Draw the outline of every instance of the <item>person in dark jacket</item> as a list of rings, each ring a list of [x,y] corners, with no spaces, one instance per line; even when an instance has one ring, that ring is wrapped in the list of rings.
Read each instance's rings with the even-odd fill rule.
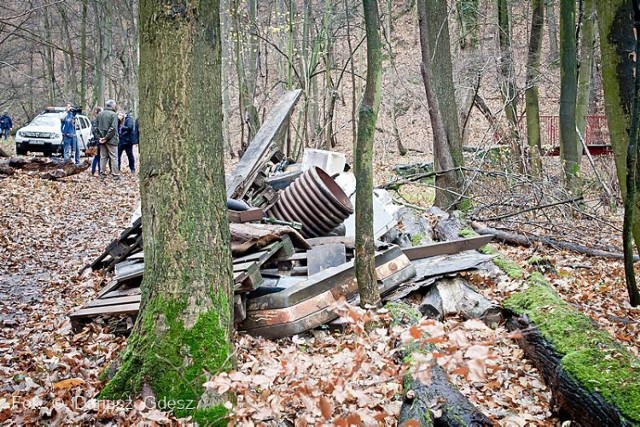
[[[110,99],[105,103],[105,109],[99,113],[96,120],[99,138],[100,162],[100,176],[105,178],[106,174],[107,161],[111,166],[111,171],[115,179],[119,178],[119,171],[117,159],[117,154],[119,142],[118,127],[118,118],[116,112],[115,113],[117,104],[114,100]]]
[[[93,118],[91,123],[92,125],[92,139],[97,142],[99,138],[97,122],[97,117],[102,110],[100,106],[94,108],[93,113]],[[99,147],[92,161],[91,174],[94,175],[97,169],[98,175],[100,172],[100,152]]]
[[[129,169],[133,175],[135,172],[135,160],[133,152],[134,128],[133,120],[129,115],[119,111],[118,116],[119,123],[118,128],[119,139],[118,154],[118,167],[121,168],[121,157],[123,152],[125,152],[127,156],[129,164]]]
[[[63,156],[65,161],[70,160],[72,149],[74,152],[74,159],[77,166],[80,162],[80,153],[78,147],[78,142],[76,132],[76,111],[73,107],[73,103],[67,103],[66,108],[66,113],[61,120],[61,132],[63,136]]]
[[[134,128],[132,136],[132,144],[135,145],[139,144],[139,117],[135,119]]]
[[[7,114],[9,113],[5,111],[3,115],[1,116],[0,117],[0,131],[3,136],[6,141],[13,126],[11,117]]]

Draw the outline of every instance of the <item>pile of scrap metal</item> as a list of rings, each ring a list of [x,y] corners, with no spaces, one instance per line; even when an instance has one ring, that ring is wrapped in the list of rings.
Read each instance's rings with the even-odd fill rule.
[[[343,171],[347,169],[344,155],[307,149],[302,164],[293,164],[275,147],[287,127],[291,111],[300,95],[300,91],[292,91],[285,94],[272,110],[232,174],[226,178],[235,288],[235,321],[238,329],[256,335],[272,338],[290,336],[322,325],[336,318],[334,310],[337,302],[343,298],[355,302],[358,296],[354,265],[355,234],[353,200],[355,181],[352,174]],[[384,300],[397,300],[445,275],[473,268],[492,258],[472,250],[487,243],[492,236],[474,238],[403,248],[391,243],[377,242],[375,261],[378,283]],[[74,329],[98,316],[113,315],[136,316],[140,306],[140,286],[144,272],[144,257],[142,241],[142,220],[139,216],[91,265],[92,270],[114,270],[113,279],[103,288],[98,297],[70,315]],[[374,199],[374,221],[375,237],[401,242],[397,218],[403,221],[402,210],[379,193]]]

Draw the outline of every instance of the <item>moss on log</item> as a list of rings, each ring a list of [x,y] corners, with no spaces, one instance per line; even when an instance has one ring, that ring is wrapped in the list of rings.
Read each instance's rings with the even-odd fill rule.
[[[527,356],[542,373],[554,396],[555,402],[561,413],[565,413],[582,425],[602,425],[613,426],[640,425],[640,361],[606,332],[602,330],[587,316],[579,312],[563,301],[547,283],[541,274],[533,273],[528,281],[529,288],[512,296],[504,304],[523,317],[513,317],[508,324],[510,328],[526,331],[519,341]]]

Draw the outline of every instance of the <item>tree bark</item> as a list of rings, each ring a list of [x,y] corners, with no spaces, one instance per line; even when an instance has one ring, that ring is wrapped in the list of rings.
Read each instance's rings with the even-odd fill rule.
[[[640,304],[640,293],[637,286],[633,262],[633,248],[632,227],[636,209],[634,202],[635,196],[638,190],[638,139],[640,123],[640,77],[638,74],[640,71],[640,63],[638,59],[640,54],[640,44],[636,38],[635,45],[635,82],[633,92],[634,97],[629,140],[629,145],[627,151],[626,180],[627,192],[624,203],[623,238],[624,256],[625,278],[631,306],[635,307]],[[634,20],[636,35],[640,30],[640,6],[637,0],[633,0]]]
[[[549,52],[548,63],[555,63],[558,61],[559,57],[558,34],[555,11],[555,0],[545,0],[546,18],[549,40]]]
[[[437,96],[443,124],[446,135],[446,142],[455,166],[463,166],[464,162],[458,117],[458,111],[453,80],[447,4],[447,0],[434,0],[426,2],[425,8],[427,17],[429,21],[426,27],[432,62],[432,77],[434,91]],[[454,172],[459,183],[464,179],[462,171]]]
[[[515,78],[515,68],[513,58],[513,53],[511,43],[511,14],[509,0],[498,0],[497,4],[500,57],[500,85],[505,114],[509,127],[509,141],[512,151],[513,162],[519,171],[523,171],[524,164],[523,159],[518,124],[516,83]]]
[[[543,0],[533,0],[531,5],[532,13],[532,19],[527,62],[527,88],[525,93],[526,103],[528,150],[527,160],[528,172],[535,177],[540,177],[542,173],[542,164],[540,155],[541,145],[540,117],[539,110],[538,83],[540,75],[540,61],[542,42],[544,18],[544,9]]]
[[[631,114],[633,103],[634,83],[634,61],[629,53],[635,50],[635,38],[633,30],[633,13],[630,2],[622,0],[612,0],[606,3],[595,2],[597,8],[599,37],[601,49],[602,69],[605,105],[611,144],[613,149],[617,176],[622,196],[626,197],[627,190],[626,179],[627,148],[630,138]],[[632,231],[636,247],[640,247],[640,216],[635,214],[632,226]],[[640,206],[640,194],[634,196],[635,206]]]
[[[582,7],[580,23],[581,28],[580,33],[580,54],[578,66],[577,101],[576,102],[576,121],[577,131],[579,131],[577,144],[579,153],[583,153],[582,140],[586,141],[587,116],[589,111],[593,68],[593,61],[595,41],[595,11],[594,0],[584,0],[580,3]]]
[[[560,0],[560,37],[561,85],[559,122],[560,120],[560,152],[562,164],[565,188],[573,195],[580,195],[580,163],[581,151],[578,152],[576,129],[577,68],[576,59],[576,46],[575,23],[576,9],[575,0]]]
[[[218,0],[191,1],[188,7],[179,7],[171,0],[154,1],[144,0],[140,4],[141,64],[140,68],[141,120],[145,125],[144,142],[141,146],[141,187],[145,266],[140,312],[119,370],[103,391],[102,397],[121,398],[136,396],[144,388],[150,390],[157,400],[190,403],[174,410],[177,416],[193,415],[201,424],[221,423],[225,412],[215,397],[203,391],[202,385],[209,375],[228,368],[232,359],[233,283],[228,222],[224,187],[221,96],[221,41]]]
[[[377,0],[363,0],[367,46],[367,73],[365,89],[359,111],[357,139],[355,150],[355,175],[357,180],[356,191],[356,227],[355,268],[360,296],[360,303],[363,307],[369,306],[378,306],[380,302],[380,295],[376,277],[374,256],[375,252],[373,229],[373,150],[375,133],[381,94],[382,58],[382,49],[380,33],[380,21]]]
[[[428,103],[429,113],[433,134],[434,171],[439,173],[436,177],[436,188],[435,205],[445,210],[453,209],[457,203],[458,196],[461,192],[461,184],[454,169],[455,162],[450,150],[451,144],[448,143],[448,138],[443,119],[443,112],[440,107],[439,99],[434,86],[432,55],[429,36],[429,25],[434,24],[428,20],[434,16],[428,14],[427,6],[428,0],[419,0],[418,5],[418,13],[422,62],[420,67]]]

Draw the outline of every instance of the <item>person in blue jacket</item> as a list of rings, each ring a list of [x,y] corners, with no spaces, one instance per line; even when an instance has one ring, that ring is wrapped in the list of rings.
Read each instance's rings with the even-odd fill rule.
[[[74,159],[77,166],[80,162],[80,153],[78,147],[78,142],[76,134],[76,111],[72,104],[73,103],[66,103],[66,112],[64,116],[61,120],[61,130],[63,137],[63,157],[65,161],[70,160],[72,149],[74,152]]]
[[[1,116],[0,117],[0,130],[2,136],[3,134],[5,141],[6,141],[13,126],[11,117],[7,114],[9,113],[5,111],[3,115]]]
[[[133,152],[133,140],[134,126],[133,119],[129,115],[119,111],[118,116],[119,123],[118,128],[119,139],[118,154],[118,166],[120,169],[121,163],[121,157],[123,152],[125,152],[128,158],[130,173],[135,174],[135,160]]]

